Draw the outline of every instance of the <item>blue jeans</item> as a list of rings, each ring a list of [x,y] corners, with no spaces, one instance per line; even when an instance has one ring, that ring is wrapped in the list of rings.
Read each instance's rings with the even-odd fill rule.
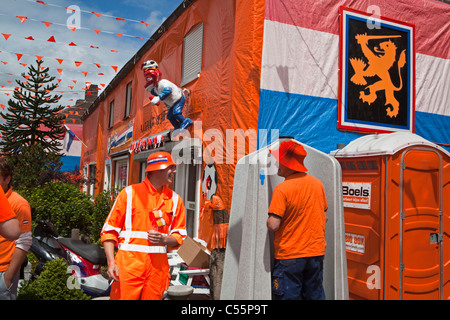
[[[185,102],[185,98],[184,94],[183,94],[180,100],[173,105],[168,111],[167,117],[175,129],[185,129],[190,125],[192,124],[192,120],[188,118],[184,118],[182,114],[183,109]]]
[[[325,300],[325,294],[323,286],[323,264],[324,256],[318,256],[314,257],[310,257],[290,259],[280,260],[275,259],[272,277],[272,291],[275,300],[297,300],[301,299],[308,300]]]

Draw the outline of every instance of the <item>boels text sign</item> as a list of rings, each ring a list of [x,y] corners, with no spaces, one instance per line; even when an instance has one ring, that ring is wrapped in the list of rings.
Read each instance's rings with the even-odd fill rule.
[[[370,209],[371,199],[371,183],[349,182],[342,182],[343,192],[343,203],[344,207],[356,208],[365,209]]]

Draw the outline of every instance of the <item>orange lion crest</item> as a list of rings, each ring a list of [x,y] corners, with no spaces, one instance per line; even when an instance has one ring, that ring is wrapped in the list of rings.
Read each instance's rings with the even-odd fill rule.
[[[389,71],[394,65],[396,61],[396,52],[397,48],[393,42],[389,40],[381,42],[378,47],[375,47],[373,52],[368,46],[368,41],[374,39],[383,39],[401,37],[400,35],[391,35],[369,36],[366,34],[359,34],[354,37],[359,44],[368,63],[358,58],[351,58],[350,62],[355,72],[353,76],[350,80],[357,85],[367,85],[367,80],[364,78],[378,76],[380,80],[365,87],[360,93],[359,99],[370,104],[376,100],[378,91],[385,91],[386,102],[385,105],[391,105],[391,107],[387,107],[386,111],[388,116],[392,118],[397,116],[399,112],[399,103],[394,95],[394,91],[400,91],[403,85],[403,81],[400,72],[406,63],[405,50],[402,51],[397,64],[400,84],[397,88],[392,82]],[[369,94],[365,94],[365,90],[369,90]]]

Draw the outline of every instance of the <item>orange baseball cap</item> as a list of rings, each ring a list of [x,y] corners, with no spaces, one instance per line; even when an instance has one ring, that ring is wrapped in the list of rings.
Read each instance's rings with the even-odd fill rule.
[[[166,152],[158,152],[151,154],[147,159],[147,167],[145,171],[146,173],[151,171],[162,170],[163,170],[172,165],[177,165],[173,161],[171,154]]]
[[[276,158],[278,162],[291,169],[300,172],[308,172],[307,168],[304,166],[303,162],[307,154],[305,150],[302,145],[292,140],[288,140],[286,141],[282,141],[277,149],[268,151]]]

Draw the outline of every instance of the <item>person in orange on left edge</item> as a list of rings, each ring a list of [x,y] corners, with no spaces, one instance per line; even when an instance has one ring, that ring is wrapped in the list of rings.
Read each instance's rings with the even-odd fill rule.
[[[108,275],[113,281],[110,297],[111,300],[162,300],[164,292],[168,288],[170,278],[167,251],[177,249],[183,242],[186,236],[185,207],[181,198],[169,187],[173,182],[176,166],[170,154],[166,152],[157,152],[150,155],[147,160],[146,177],[143,182],[129,186],[120,192],[112,209],[106,220],[101,233],[101,242],[103,243],[108,263]],[[114,250],[117,243],[118,251],[114,258]]]
[[[8,240],[0,236],[0,273],[3,273],[3,277],[5,288],[0,285],[0,299],[10,299],[15,300],[17,295],[17,291],[21,265],[24,261],[27,253],[30,248],[32,243],[31,222],[31,208],[28,202],[21,196],[12,190],[11,183],[13,171],[4,158],[0,158],[0,185],[6,196],[11,207],[20,223],[21,232],[19,238],[14,241]]]

